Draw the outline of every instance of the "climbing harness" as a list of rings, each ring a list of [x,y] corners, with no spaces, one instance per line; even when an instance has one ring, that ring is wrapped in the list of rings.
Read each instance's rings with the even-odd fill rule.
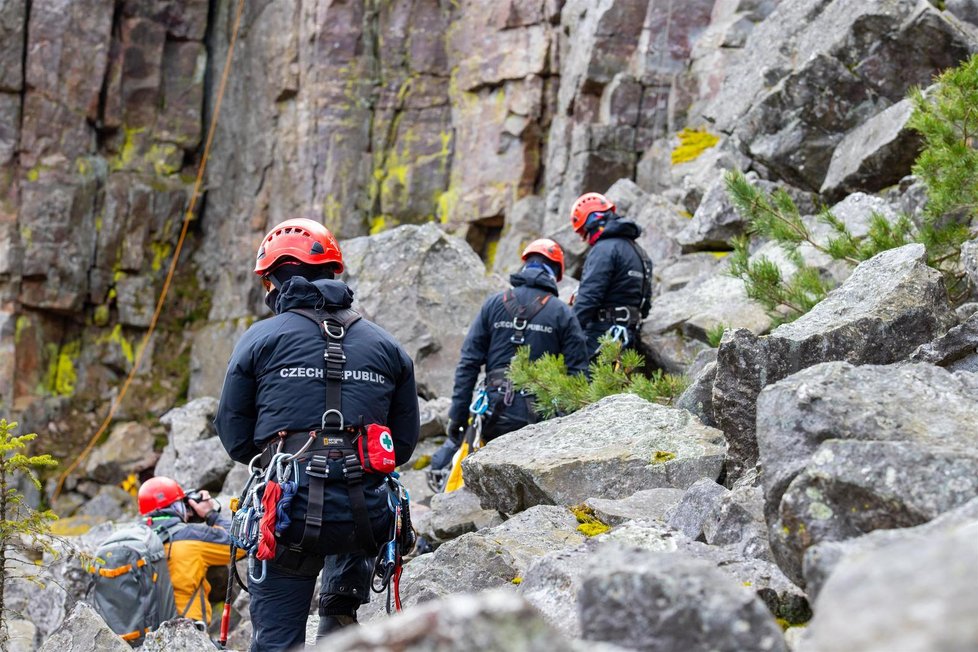
[[[374,564],[371,588],[377,594],[387,591],[386,602],[386,612],[391,614],[402,609],[399,591],[399,585],[403,567],[403,557],[411,553],[415,546],[417,538],[412,526],[410,515],[410,499],[408,491],[401,483],[397,472],[393,472],[387,477],[388,489],[388,504],[392,512],[393,518],[391,530],[391,539],[380,548]]]
[[[509,289],[503,295],[502,300],[503,306],[510,316],[512,320],[513,333],[509,340],[517,347],[522,346],[525,342],[525,332],[532,319],[545,307],[552,295],[548,294],[544,296],[535,298],[531,306],[524,305],[517,299],[514,289]]]

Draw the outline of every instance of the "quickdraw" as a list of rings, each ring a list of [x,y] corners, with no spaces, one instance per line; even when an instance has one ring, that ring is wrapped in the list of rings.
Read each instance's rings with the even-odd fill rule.
[[[403,567],[403,557],[413,550],[417,539],[410,518],[410,500],[409,493],[399,480],[399,474],[394,472],[387,476],[388,488],[388,503],[393,515],[391,539],[382,546],[375,560],[371,588],[377,594],[387,591],[386,602],[386,610],[389,615],[402,610],[399,590],[399,585]]]
[[[279,502],[292,499],[288,491],[282,491],[282,487],[290,483],[290,478],[298,476],[297,458],[307,451],[313,440],[312,437],[294,454],[280,452],[284,441],[279,440],[278,449],[265,469],[257,466],[262,454],[256,455],[249,463],[250,476],[239,498],[232,501],[231,508],[233,515],[229,534],[232,541],[232,559],[236,548],[247,553],[249,583],[259,584],[264,581],[267,571],[267,561],[275,557],[276,541],[274,537]],[[275,504],[268,504],[265,497],[275,496]],[[242,582],[242,588],[247,589]]]

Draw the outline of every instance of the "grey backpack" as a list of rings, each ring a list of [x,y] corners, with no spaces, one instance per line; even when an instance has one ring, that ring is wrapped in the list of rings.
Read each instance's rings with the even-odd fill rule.
[[[173,590],[162,540],[154,530],[143,524],[135,524],[118,530],[103,542],[95,552],[96,562],[88,569],[94,574],[93,606],[114,632],[133,645],[139,644],[147,632],[154,630],[164,621],[177,617]]]

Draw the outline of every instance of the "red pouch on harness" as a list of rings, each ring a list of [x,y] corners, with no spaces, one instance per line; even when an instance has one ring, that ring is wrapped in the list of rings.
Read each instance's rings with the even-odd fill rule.
[[[389,428],[379,424],[368,424],[357,441],[357,451],[364,470],[369,473],[388,474],[396,469],[393,439]]]

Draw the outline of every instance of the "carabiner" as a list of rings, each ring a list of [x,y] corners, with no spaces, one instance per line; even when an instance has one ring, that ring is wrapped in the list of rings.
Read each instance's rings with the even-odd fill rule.
[[[250,583],[259,584],[265,580],[267,572],[267,563],[265,560],[261,560],[261,575],[256,577],[254,574],[254,568],[258,560],[253,556],[249,554],[248,571],[248,578]]]
[[[484,387],[479,392],[476,397],[470,405],[469,410],[473,415],[481,415],[488,411],[489,405],[489,400],[488,393]]]

